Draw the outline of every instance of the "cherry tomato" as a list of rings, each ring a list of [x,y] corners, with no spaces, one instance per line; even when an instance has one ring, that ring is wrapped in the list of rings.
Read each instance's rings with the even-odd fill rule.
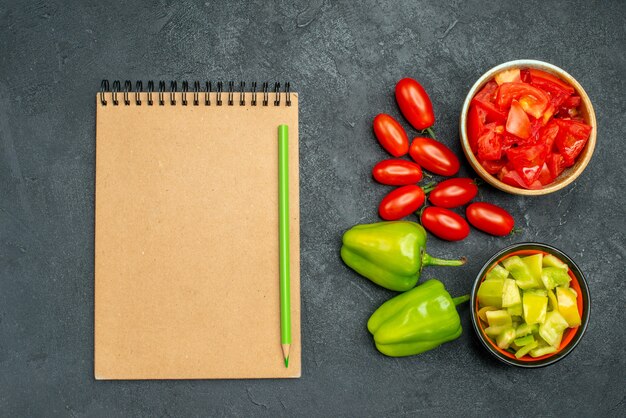
[[[452,178],[439,183],[429,194],[429,200],[433,205],[444,208],[452,208],[464,205],[470,202],[478,193],[478,188],[473,180],[469,178]]]
[[[438,207],[431,206],[424,209],[421,215],[421,222],[424,228],[436,236],[444,240],[451,241],[459,241],[465,239],[468,235],[470,231],[469,226],[465,220],[459,215],[447,209]]]
[[[477,202],[469,205],[466,210],[466,216],[468,220],[473,226],[482,231],[495,236],[504,236],[509,234],[512,230],[514,226],[514,219],[507,211],[500,207],[489,203],[481,202]]]
[[[416,130],[423,130],[432,126],[435,122],[435,118],[431,101],[425,90],[416,80],[409,78],[404,78],[397,83],[395,91],[396,99],[402,114]]]
[[[379,114],[374,118],[373,127],[376,136],[383,148],[393,156],[398,157],[405,155],[408,151],[409,147],[409,142],[407,134],[400,124],[391,116],[386,114]]]
[[[407,216],[412,213],[413,213],[422,206],[425,200],[425,193],[419,186],[413,185],[407,185],[395,189],[386,195],[381,202],[379,208],[380,217],[386,220],[397,220]]]
[[[511,83],[503,83],[498,89],[496,97],[496,102],[500,109],[507,109],[513,100],[517,100],[525,112],[536,118],[540,118],[549,105],[550,99],[548,95],[541,90],[526,83],[517,82]]]
[[[447,147],[443,144],[431,138],[425,137],[415,137],[410,147],[409,152],[413,160],[432,173],[444,176],[452,176],[457,173],[460,167],[460,163],[456,155]]]
[[[419,182],[422,178],[422,171],[420,166],[413,162],[400,159],[389,159],[381,161],[375,165],[372,171],[374,179],[383,184],[397,186],[414,184]]]
[[[531,123],[528,116],[520,104],[515,100],[513,100],[508,115],[506,125],[506,131],[522,139],[528,139],[531,135]]]

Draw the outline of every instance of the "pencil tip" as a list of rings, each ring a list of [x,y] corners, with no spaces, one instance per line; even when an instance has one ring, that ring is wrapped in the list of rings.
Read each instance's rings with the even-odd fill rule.
[[[289,366],[289,357],[286,357],[285,360],[285,367],[288,368]]]

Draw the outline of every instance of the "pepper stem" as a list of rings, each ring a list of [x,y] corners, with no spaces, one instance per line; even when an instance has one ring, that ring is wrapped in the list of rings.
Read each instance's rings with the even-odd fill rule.
[[[424,252],[422,259],[422,265],[450,266],[460,266],[465,264],[467,260],[465,256],[457,260],[444,259],[433,257],[428,254]]]
[[[434,132],[431,127],[427,127],[429,128],[426,128],[426,130],[431,137],[436,140],[437,140],[437,139]]]
[[[452,300],[456,307],[457,306],[462,303],[469,301],[470,297],[471,296],[467,294],[465,295],[453,298],[452,299]]]

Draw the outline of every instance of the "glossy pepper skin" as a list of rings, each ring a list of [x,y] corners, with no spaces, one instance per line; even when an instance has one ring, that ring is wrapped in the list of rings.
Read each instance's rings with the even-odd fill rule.
[[[341,257],[346,264],[360,274],[377,284],[388,289],[398,291],[407,291],[417,285],[423,265],[439,265],[458,266],[464,264],[466,260],[445,260],[432,257],[425,252],[427,237],[426,232],[422,226],[414,222],[404,221],[394,221],[357,225],[344,233],[343,238],[343,245],[341,249]]]
[[[382,354],[394,357],[400,357],[414,355],[433,349],[446,342],[452,341],[460,336],[462,331],[459,315],[455,306],[470,299],[468,294],[452,299],[440,281],[432,279],[383,303],[371,316],[367,325],[369,332],[373,335],[376,347]]]

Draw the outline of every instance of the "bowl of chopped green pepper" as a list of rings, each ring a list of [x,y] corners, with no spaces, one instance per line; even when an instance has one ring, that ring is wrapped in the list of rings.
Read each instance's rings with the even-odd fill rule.
[[[487,261],[479,273],[473,286],[470,300],[473,326],[482,345],[494,356],[505,364],[528,368],[544,367],[563,359],[576,347],[585,332],[589,320],[590,302],[588,285],[581,270],[570,257],[561,251],[547,244],[529,242],[512,245],[498,252]]]

